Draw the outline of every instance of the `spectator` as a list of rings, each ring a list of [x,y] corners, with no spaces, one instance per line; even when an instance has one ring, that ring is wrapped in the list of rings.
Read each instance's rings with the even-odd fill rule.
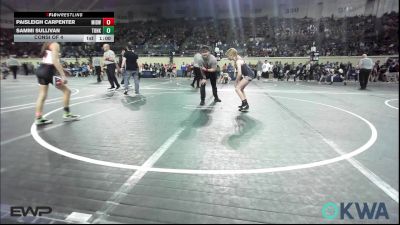
[[[235,75],[234,72],[235,74],[235,69],[230,62],[227,67],[227,72],[231,78],[232,80],[235,76]]]
[[[14,55],[11,55],[6,61],[7,66],[8,66],[10,71],[12,71],[14,78],[15,79],[17,79],[17,72],[20,65],[19,61],[16,59]],[[4,79],[6,79],[5,76]]]
[[[125,43],[129,41],[132,45],[137,45],[137,54],[156,55],[166,55],[170,52],[176,52],[181,55],[193,55],[193,51],[198,49],[201,44],[214,44],[219,52],[223,52],[229,47],[238,46],[250,56],[281,56],[285,57],[296,56],[309,56],[311,46],[319,51],[321,56],[332,55],[358,55],[362,52],[371,55],[398,54],[399,41],[397,36],[392,34],[398,34],[398,12],[384,13],[381,17],[371,16],[358,16],[337,18],[327,17],[318,19],[304,18],[277,18],[257,17],[252,19],[248,18],[241,18],[243,33],[252,35],[242,35],[238,41],[235,35],[236,29],[231,29],[229,19],[197,19],[196,21],[176,19],[170,19],[154,22],[149,21],[145,22],[141,21],[132,22],[116,29],[114,48],[122,48]],[[38,55],[39,44],[31,43],[19,43],[7,44],[13,42],[13,29],[2,29],[0,37],[0,44],[5,55],[16,54],[17,57]],[[102,52],[99,46],[82,43],[77,47],[68,42],[63,48],[63,57],[87,57],[91,55],[101,56]],[[250,41],[254,33],[258,37],[262,37],[264,40]],[[207,27],[206,32],[203,27]]]
[[[261,60],[260,59],[257,63],[257,70],[256,72],[257,76],[258,81],[259,80],[262,74],[262,68],[263,64]]]
[[[181,66],[182,76],[185,77],[187,76],[187,67],[184,62],[183,62]]]
[[[1,66],[1,72],[3,76],[2,79],[6,79],[6,77],[7,77],[9,73],[9,69],[6,64],[7,63],[2,63]]]

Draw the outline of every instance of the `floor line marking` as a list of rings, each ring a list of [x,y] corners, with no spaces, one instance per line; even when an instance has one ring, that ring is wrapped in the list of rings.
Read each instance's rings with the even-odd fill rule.
[[[377,175],[370,170],[357,160],[353,158],[349,158],[351,159],[345,159],[354,167],[368,179],[373,183],[386,194],[397,203],[399,203],[399,192],[396,190],[383,180]],[[336,143],[330,140],[323,138],[324,142],[328,144],[330,146],[338,153],[342,155],[345,154],[336,144]]]
[[[18,136],[14,138],[4,141],[1,142],[1,145],[4,145],[21,139],[32,136],[30,132],[23,135]],[[66,123],[63,123],[47,127],[37,132],[39,132],[40,133],[46,131],[51,130],[58,127],[62,126]],[[100,98],[82,102],[75,103],[70,105],[71,106],[89,102],[94,101],[105,99],[106,99],[110,98],[108,97],[104,98]],[[105,110],[91,114],[82,117],[79,119],[84,119],[91,116],[101,113],[112,109],[108,109],[106,110]],[[57,109],[51,112],[56,111],[64,108],[59,108]]]
[[[3,98],[8,100],[11,99],[15,99],[29,97],[32,95],[24,95],[26,96],[21,96],[9,97],[5,97]],[[3,97],[3,96],[4,95],[0,96]]]
[[[389,99],[385,101],[385,105],[389,106],[391,108],[398,109],[396,110],[400,109],[396,107],[389,104],[390,101],[398,100],[397,101],[400,99]]]
[[[33,108],[37,106],[36,105],[32,105],[30,106],[22,107],[13,109],[5,110],[6,111],[1,111],[0,113],[5,113],[10,112],[17,111],[25,109]],[[79,99],[91,97],[96,96],[94,95],[89,95],[85,96],[78,97],[74,98],[69,99],[71,100],[74,100]],[[43,105],[48,105],[53,104],[60,103],[60,101],[54,101],[47,103],[47,102]]]
[[[179,137],[182,132],[186,129],[186,126],[178,129],[149,157],[127,180],[120,187],[106,202],[103,206],[102,209],[95,212],[95,215],[91,221],[91,223],[97,223],[103,221],[105,216],[107,215],[118,206],[121,201],[136,185],[146,174],[149,168],[152,168],[155,164],[162,156],[175,142]]]
[[[31,132],[18,136],[14,138],[4,141],[1,142],[1,145],[5,145],[12,142],[28,137],[30,137],[32,136]],[[40,133],[49,130],[65,125],[65,123],[61,123],[53,126],[47,127],[39,131],[38,132]],[[69,106],[71,106],[94,101],[112,98],[113,97],[103,97],[105,98],[100,98],[94,99],[87,101],[74,103]],[[91,114],[82,117],[79,119],[84,119],[95,115],[100,114],[107,111],[113,110],[113,108],[109,108],[111,109],[108,109]],[[138,102],[136,101],[141,101],[141,98],[140,100],[134,101],[126,104],[132,104]],[[51,113],[62,109],[64,108],[59,108],[57,109],[50,112]],[[44,116],[46,116],[50,113],[48,113]],[[154,93],[153,93],[151,94],[156,94]]]
[[[29,103],[25,104],[17,105],[5,107],[0,108],[0,110],[8,109],[13,108],[22,107],[20,106],[36,105],[36,102],[32,102],[34,103]],[[64,97],[56,97],[58,98],[47,99],[46,102],[50,102],[58,100],[60,100]],[[79,90],[74,88],[70,88],[76,90],[74,93],[71,93],[71,96],[73,96],[79,93]]]
[[[125,181],[116,192],[114,192],[112,196],[107,200],[102,209],[96,212],[97,218],[93,218],[92,223],[96,223],[103,220],[106,215],[107,215],[118,206],[121,201],[136,185],[145,175],[149,170],[145,170],[152,167],[172,145],[178,138],[181,133],[187,128],[183,127],[176,131],[146,160],[144,164]]]
[[[24,138],[32,136],[31,132],[30,132],[23,135],[4,141],[1,142],[1,145],[4,145]],[[71,106],[89,102],[94,101],[106,99],[113,98],[111,97],[105,97],[103,98],[99,98],[82,102],[74,103],[69,106]],[[176,92],[158,92],[156,93],[148,93],[148,95],[152,95],[168,93],[178,93]],[[60,126],[64,124],[60,124],[60,125],[53,126],[40,131],[38,132],[41,132],[55,128]],[[50,114],[57,110],[57,109],[55,110],[51,111],[51,112],[46,114],[45,116]],[[87,118],[89,116],[83,116],[85,117],[81,117],[81,119]],[[58,110],[60,110],[63,108],[59,108]],[[90,116],[97,115],[95,114],[94,114]],[[133,104],[131,103],[133,102],[129,103],[127,104]]]
[[[353,158],[347,158],[346,161],[347,161],[362,174],[386,194],[397,203],[399,203],[399,194],[397,190],[396,190],[371,171],[357,160]],[[307,126],[315,133],[327,144],[336,152],[340,155],[345,155],[346,153],[342,150],[340,148],[335,142],[326,138],[317,130],[305,121],[300,117],[296,115],[295,114],[295,118],[301,121]],[[275,96],[268,96],[270,97],[275,101],[273,97]],[[285,97],[280,97],[283,98]]]
[[[273,97],[277,97],[300,101],[307,102],[336,109],[349,114],[361,120],[367,124],[371,131],[371,135],[369,139],[366,143],[354,150],[343,155],[328,159],[309,163],[278,167],[268,168],[237,170],[207,170],[185,169],[159,168],[148,168],[147,171],[168,173],[187,174],[216,174],[220,175],[227,174],[250,174],[265,173],[280,172],[304,169],[322,166],[338,162],[355,156],[369,149],[375,142],[377,138],[377,131],[373,124],[364,118],[354,113],[341,108],[326,104],[312,101],[278,96]],[[77,155],[58,148],[43,140],[38,134],[35,126],[33,123],[31,130],[32,135],[38,143],[49,150],[59,154],[63,156],[93,164],[125,169],[136,170],[140,169],[145,170],[141,166],[118,163],[110,162],[101,160],[97,160]]]

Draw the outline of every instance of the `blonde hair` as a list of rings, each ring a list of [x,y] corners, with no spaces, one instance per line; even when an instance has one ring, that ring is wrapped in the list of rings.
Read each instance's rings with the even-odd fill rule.
[[[53,42],[46,42],[44,43],[43,43],[40,54],[40,57],[45,57],[47,54],[46,50],[49,50],[49,48],[52,43]]]
[[[233,58],[237,56],[238,54],[237,50],[235,48],[231,48],[227,50],[226,55],[228,57],[232,57]]]

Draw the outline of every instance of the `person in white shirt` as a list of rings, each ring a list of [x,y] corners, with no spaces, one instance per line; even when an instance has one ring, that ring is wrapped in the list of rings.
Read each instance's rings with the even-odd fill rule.
[[[231,79],[228,73],[222,73],[218,82],[218,83],[223,84],[229,84],[231,80]]]
[[[93,57],[92,62],[94,69],[95,73],[97,76],[97,82],[101,82],[102,81],[101,78],[101,62],[99,57]]]
[[[116,65],[116,56],[114,52],[110,49],[110,45],[108,44],[104,44],[103,47],[104,53],[103,58],[103,62],[104,64],[107,68],[106,72],[107,72],[108,79],[110,83],[111,87],[107,89],[110,89],[108,90],[118,89],[120,88],[120,84],[119,84],[117,79],[115,75]]]
[[[305,80],[308,81],[310,77],[311,63],[312,62],[308,62],[307,64],[306,62],[306,66],[305,71],[306,69],[305,76]]]
[[[272,72],[272,68],[273,66],[266,60],[265,59],[266,65],[266,69],[265,67],[266,71],[266,75],[269,80],[270,78],[270,73]]]
[[[14,78],[15,79],[17,79],[17,74],[18,68],[20,65],[19,61],[18,60],[14,58],[15,57],[11,55],[6,61],[7,66],[9,67],[10,71],[12,71]]]
[[[263,64],[261,60],[259,60],[257,64],[257,78],[259,81],[262,74],[262,68]]]
[[[268,71],[269,67],[268,66],[267,61],[266,59],[262,65],[262,77],[267,77],[268,75]]]
[[[220,54],[220,50],[218,46],[216,45],[215,49],[214,50],[214,55],[217,59],[217,61],[219,61],[221,56]]]
[[[361,85],[360,90],[365,90],[368,82],[368,78],[371,73],[372,70],[374,65],[373,61],[369,58],[368,58],[366,54],[362,54],[362,59],[360,60],[358,65],[360,69],[359,77],[360,87]]]
[[[273,72],[272,74],[273,68],[273,64],[268,62],[267,65],[269,65],[268,72],[268,74],[271,74],[271,80],[273,77]]]

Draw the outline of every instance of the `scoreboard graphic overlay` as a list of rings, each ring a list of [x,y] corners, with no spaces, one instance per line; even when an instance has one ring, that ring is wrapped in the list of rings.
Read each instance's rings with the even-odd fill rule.
[[[52,41],[61,42],[114,42],[114,27],[115,23],[114,18],[114,12],[14,12],[14,42],[48,42]]]

